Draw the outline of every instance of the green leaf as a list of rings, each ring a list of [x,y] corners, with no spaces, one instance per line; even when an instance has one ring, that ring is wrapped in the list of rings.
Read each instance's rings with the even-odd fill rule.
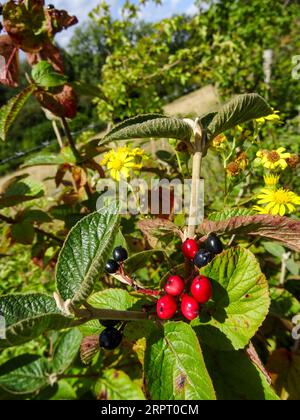
[[[55,300],[51,297],[47,295],[39,293],[23,294],[5,295],[0,297],[0,313],[4,316],[6,324],[6,338],[0,341],[0,348],[4,348],[19,345],[37,337],[49,330],[59,330],[68,327],[73,319],[65,316],[57,307]]]
[[[256,213],[250,209],[242,208],[235,208],[233,209],[228,209],[221,212],[215,212],[210,214],[208,218],[208,220],[218,222],[224,221],[229,219],[233,217],[248,216],[254,215]]]
[[[211,279],[213,287],[213,300],[207,304],[206,308],[201,313],[199,319],[192,322],[196,330],[200,340],[212,347],[221,350],[238,350],[244,348],[255,334],[267,316],[270,305],[269,293],[267,280],[261,271],[260,266],[255,257],[249,250],[239,248],[232,248],[218,256],[206,267],[199,272]]]
[[[43,196],[44,194],[44,188],[43,184],[37,181],[22,176],[20,177],[16,177],[9,181],[4,190],[3,194],[0,195],[0,209],[15,206],[24,202],[30,201]]]
[[[31,156],[27,159],[26,160],[22,166],[24,168],[33,166],[52,165],[61,165],[65,163],[65,160],[63,156],[59,154],[51,153],[47,153],[43,152],[45,153],[41,153]]]
[[[36,86],[30,85],[24,90],[16,96],[9,100],[8,103],[0,108],[0,138],[4,141],[6,140],[6,136],[8,131],[10,127],[25,104],[29,98],[36,89]]]
[[[107,260],[111,254],[114,238],[118,232],[119,224],[119,219],[118,210],[116,205],[111,205],[106,208],[90,215],[82,219],[70,232],[59,256],[56,275],[56,282],[57,288],[61,296],[64,300],[71,299],[75,304],[79,304],[87,298],[92,293],[95,281],[100,279],[104,271],[105,265]]]
[[[51,88],[61,86],[67,83],[68,79],[66,76],[60,73],[56,72],[52,65],[48,61],[42,60],[40,62],[33,66],[32,71],[32,77],[35,82],[40,86],[46,88]]]
[[[11,230],[12,236],[12,237],[16,242],[21,244],[28,245],[32,244],[35,236],[35,230],[31,222],[26,220],[22,222],[14,225],[13,226]]]
[[[212,232],[223,234],[224,233],[229,234],[254,236],[271,239],[275,241],[280,242],[286,247],[300,253],[300,221],[289,217],[285,217],[266,215],[256,215],[252,216],[243,216],[233,217],[229,219],[218,222],[217,221],[205,220],[199,227],[198,232],[206,235]]]
[[[236,127],[237,125],[245,123],[252,120],[267,116],[273,113],[272,109],[262,97],[257,94],[244,94],[236,97],[221,108],[207,127],[209,140],[210,140],[229,129]]]
[[[163,325],[162,329],[153,333],[147,343],[147,347],[145,357],[145,373],[146,381],[152,400],[215,400],[216,398],[213,386],[205,365],[200,345],[195,333],[189,324],[181,322],[170,322]]]
[[[79,351],[82,338],[82,335],[78,329],[74,328],[66,332],[61,336],[56,344],[53,357],[52,364],[52,368],[55,373],[61,374],[70,367],[72,363],[77,355]]]
[[[214,384],[218,400],[280,400],[269,384],[265,376],[249,359],[243,351],[222,352],[213,350],[208,347],[204,347],[203,350],[206,365]]]
[[[145,400],[143,393],[139,386],[132,381],[124,372],[113,369],[109,369],[104,371],[101,377],[97,382],[95,386],[95,392],[97,399],[104,400],[122,400],[126,401],[137,400]]]
[[[280,288],[273,287],[270,289],[271,303],[271,313],[283,318],[291,319],[296,315],[300,314],[300,302],[289,292],[284,289]]]
[[[32,210],[25,210],[23,214],[22,215],[23,220],[25,221],[32,222],[30,223],[36,222],[40,224],[43,223],[50,223],[52,220],[52,218],[45,212],[41,210],[34,209]]]
[[[286,251],[285,252],[285,248],[278,244],[273,242],[262,242],[262,246],[264,247],[267,252],[276,257],[281,258]]]
[[[23,355],[12,359],[0,367],[0,387],[6,391],[13,394],[30,394],[38,391],[49,384],[49,367],[46,359],[32,355]]]
[[[125,121],[113,128],[104,138],[100,143],[101,144],[108,143],[112,141],[133,139],[150,138],[171,138],[189,141],[193,134],[193,130],[187,123],[180,119],[167,117],[157,114],[149,114],[135,117]]]

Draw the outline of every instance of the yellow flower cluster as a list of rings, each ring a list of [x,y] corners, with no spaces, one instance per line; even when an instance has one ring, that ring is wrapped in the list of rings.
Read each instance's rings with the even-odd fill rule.
[[[279,169],[284,170],[288,167],[288,160],[293,156],[289,153],[285,153],[286,149],[283,147],[278,148],[280,149],[270,151],[266,150],[262,150],[257,153],[257,158],[254,162],[255,167],[256,166],[260,166],[261,165],[267,169],[271,170],[275,170]]]
[[[274,111],[273,114],[268,115],[268,116],[257,119],[256,118],[257,123],[262,124],[266,123],[267,122],[276,122],[280,121],[280,118],[279,111]]]
[[[144,150],[137,148],[131,149],[126,146],[109,151],[105,154],[101,162],[102,165],[107,167],[110,172],[111,177],[116,181],[120,181],[121,178],[128,179],[133,172],[137,172],[141,170],[143,165],[143,161],[149,158],[145,154]]]

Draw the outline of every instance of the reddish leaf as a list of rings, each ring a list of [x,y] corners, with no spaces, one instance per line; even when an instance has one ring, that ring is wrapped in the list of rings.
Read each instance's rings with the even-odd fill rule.
[[[0,83],[6,85],[10,87],[18,87],[19,71],[19,55],[17,50],[11,39],[8,35],[2,35],[0,38],[0,54],[5,60],[5,67],[0,67]]]
[[[58,93],[54,94],[41,89],[35,92],[35,96],[42,106],[51,112],[56,116],[61,117],[73,119],[77,113],[77,97],[72,87],[68,85],[66,85],[58,91]]]
[[[3,8],[3,25],[8,34],[11,38],[16,46],[27,52],[36,52],[40,50],[43,43],[47,41],[48,37],[45,18],[44,0],[27,0],[26,2],[16,3],[13,1],[8,1]]]
[[[27,53],[27,59],[30,65],[32,66],[36,64],[41,60],[45,60],[49,62],[57,72],[64,73],[64,69],[63,58],[62,58],[60,50],[54,45],[49,42],[49,43],[44,44],[41,50],[37,53]]]
[[[265,215],[257,215],[253,216],[243,216],[231,218],[225,221],[217,222],[207,220],[199,227],[198,232],[206,235],[212,232],[223,234],[225,233],[229,234],[257,236],[274,240],[283,243],[283,245],[297,252],[300,252],[300,221],[285,217]]]
[[[181,230],[177,226],[171,222],[164,219],[159,218],[155,219],[149,219],[140,221],[138,224],[139,229],[142,231],[150,245],[154,248],[157,247],[158,238],[171,233],[178,236],[183,242],[183,234]]]
[[[71,16],[64,10],[60,10],[54,9],[48,10],[45,6],[44,0],[29,0],[16,3],[12,0],[10,0],[3,6],[3,23],[4,27],[16,46],[28,53],[36,53],[42,50],[45,44],[51,44],[55,34],[79,22],[75,16]]]
[[[55,34],[60,32],[65,29],[67,29],[72,26],[78,23],[78,20],[76,16],[70,16],[67,11],[63,10],[51,9],[45,11],[48,27],[49,35],[53,37]]]

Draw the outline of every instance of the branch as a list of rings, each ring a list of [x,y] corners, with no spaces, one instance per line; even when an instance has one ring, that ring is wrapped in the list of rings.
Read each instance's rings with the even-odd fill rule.
[[[102,309],[98,309],[91,306],[85,303],[85,308],[81,309],[75,308],[71,308],[75,316],[80,319],[74,321],[73,326],[80,325],[91,320],[108,320],[131,321],[144,321],[151,320],[155,319],[155,316],[146,312],[130,311],[119,311]]]

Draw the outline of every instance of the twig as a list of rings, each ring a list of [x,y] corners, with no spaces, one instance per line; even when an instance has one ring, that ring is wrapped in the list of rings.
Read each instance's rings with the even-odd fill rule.
[[[247,354],[250,359],[258,368],[263,374],[266,378],[269,384],[271,385],[272,381],[268,373],[260,359],[254,346],[252,342],[250,342],[249,345],[246,350]]]
[[[140,321],[144,320],[144,321],[148,320],[153,319],[153,315],[149,314],[145,312],[131,311],[120,311],[100,309],[95,308],[88,305],[84,305],[87,307],[83,309],[73,308],[74,315],[79,319],[75,320],[72,324],[73,326],[80,325],[88,321],[93,320],[108,320],[131,321]]]
[[[202,165],[203,151],[205,140],[205,134],[200,126],[195,128],[195,150],[193,158],[192,184],[191,199],[189,215],[189,219],[187,233],[187,238],[193,239],[195,235],[196,225],[198,218],[198,206],[200,190],[201,171]],[[197,126],[199,123],[197,120],[196,122]]]
[[[281,272],[280,279],[280,286],[283,287],[285,283],[286,273],[287,267],[287,263],[291,255],[291,252],[287,252],[282,255],[281,263],[282,262]]]
[[[59,129],[55,120],[52,120],[52,122],[53,130],[56,136],[60,149],[63,149],[63,142]]]

